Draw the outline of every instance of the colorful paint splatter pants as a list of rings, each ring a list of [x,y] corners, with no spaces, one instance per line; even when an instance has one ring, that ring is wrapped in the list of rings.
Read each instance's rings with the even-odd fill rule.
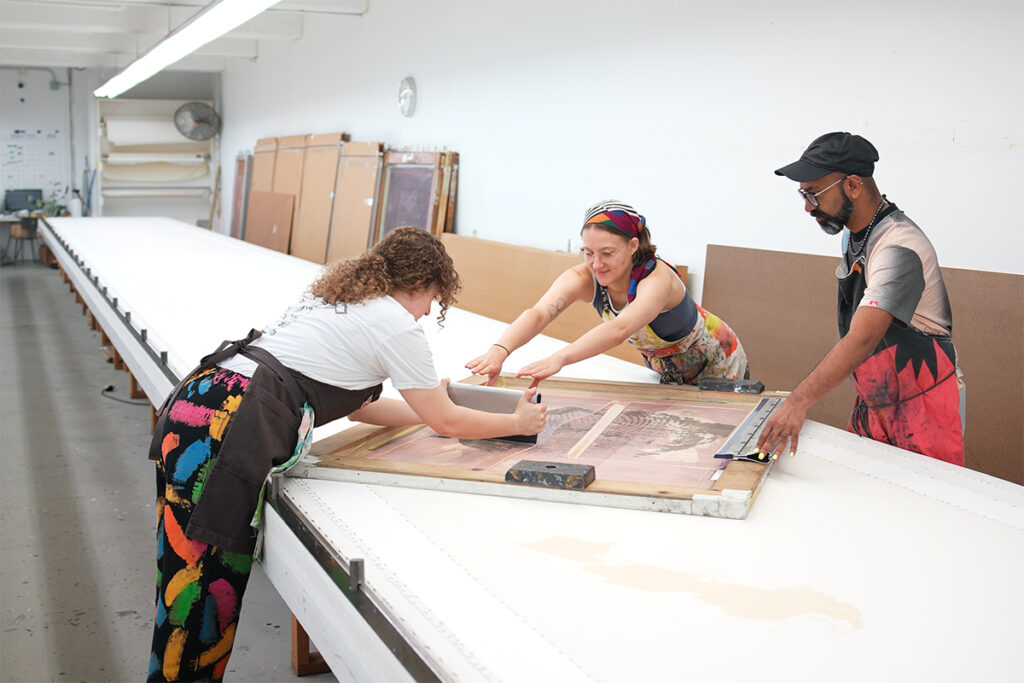
[[[162,437],[161,460],[157,460],[157,588],[155,626],[147,681],[221,681],[232,650],[242,599],[250,573],[253,555],[229,551],[186,537],[185,531],[219,451],[225,433],[249,383],[247,377],[215,367],[195,373],[172,400]]]
[[[698,319],[693,331],[684,339],[671,344],[662,340],[658,346],[657,337],[642,337],[645,331],[653,332],[649,326],[628,340],[642,353],[646,366],[662,375],[659,381],[663,384],[698,384],[702,378],[720,377],[730,379],[749,379],[749,367],[745,352],[735,332],[721,319],[697,305]]]

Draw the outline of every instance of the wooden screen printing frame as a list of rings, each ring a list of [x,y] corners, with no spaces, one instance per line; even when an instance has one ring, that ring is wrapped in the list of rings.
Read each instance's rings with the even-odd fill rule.
[[[406,224],[423,229],[439,237],[442,231],[438,229],[437,222],[441,188],[444,180],[442,165],[445,159],[442,152],[417,152],[386,150],[383,157],[377,213],[371,244],[375,244],[395,228]],[[429,178],[428,184],[411,188],[407,185],[393,182],[393,176],[397,171],[404,174],[416,171],[426,171]],[[414,208],[419,212],[426,212],[421,221],[395,220],[388,214],[395,211],[400,207],[407,211]],[[417,226],[418,221],[425,224]]]
[[[358,425],[314,443],[310,454],[320,460],[316,465],[303,461],[288,472],[289,476],[482,494],[737,519],[745,519],[771,467],[771,461],[764,464],[737,460],[728,462],[723,472],[710,488],[704,488],[603,480],[599,468],[596,480],[583,491],[567,490],[507,483],[502,472],[445,465],[386,461],[364,457],[367,453],[409,433],[410,427],[381,427]],[[543,391],[625,399],[747,406],[753,409],[765,394],[756,396],[718,392],[700,392],[694,387],[603,381],[547,379],[541,386]],[[505,387],[525,389],[529,380],[503,376]],[[466,382],[481,383],[482,378],[472,377]]]

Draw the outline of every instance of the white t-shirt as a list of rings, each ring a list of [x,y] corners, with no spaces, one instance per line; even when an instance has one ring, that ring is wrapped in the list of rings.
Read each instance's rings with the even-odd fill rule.
[[[329,305],[318,297],[307,296],[288,309],[277,321],[263,330],[263,335],[252,344],[270,352],[285,366],[315,380],[346,389],[365,389],[389,378],[396,389],[433,389],[440,385],[424,330],[409,312],[392,297],[386,296],[356,304]],[[224,368],[251,376],[256,364],[240,354],[220,364]]]

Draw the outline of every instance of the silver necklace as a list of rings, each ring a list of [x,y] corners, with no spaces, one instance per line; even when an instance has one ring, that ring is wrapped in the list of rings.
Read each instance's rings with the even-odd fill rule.
[[[866,229],[863,240],[860,244],[859,248],[855,249],[853,235],[852,232],[848,244],[848,253],[855,258],[859,256],[864,250],[871,232],[883,208],[888,203],[884,194],[882,199]]]

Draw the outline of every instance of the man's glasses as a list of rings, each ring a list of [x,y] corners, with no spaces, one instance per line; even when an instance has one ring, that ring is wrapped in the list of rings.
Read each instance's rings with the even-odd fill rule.
[[[810,193],[802,188],[798,188],[798,192],[803,199],[814,207],[818,207],[819,205],[818,196],[850,177],[849,174],[831,184],[827,187],[815,193]]]

